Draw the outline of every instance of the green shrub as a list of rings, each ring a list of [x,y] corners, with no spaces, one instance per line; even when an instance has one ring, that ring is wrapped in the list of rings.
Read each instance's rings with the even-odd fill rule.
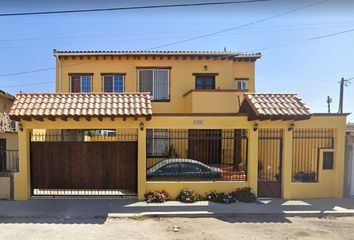
[[[152,191],[154,192],[149,192],[144,195],[146,203],[162,203],[166,201],[170,200],[170,197],[168,193],[164,191]]]
[[[235,191],[229,194],[231,195],[236,199],[241,202],[246,202],[248,203],[256,201],[257,197],[256,196],[251,190],[251,188],[247,187],[241,189],[239,188]]]
[[[194,202],[203,200],[202,196],[195,192],[191,189],[183,189],[179,194],[176,199],[177,200],[181,202],[190,203],[194,203]]]
[[[217,191],[212,191],[206,194],[206,200],[219,203],[231,203],[236,201],[235,197],[230,194],[222,192],[220,193],[215,192]]]

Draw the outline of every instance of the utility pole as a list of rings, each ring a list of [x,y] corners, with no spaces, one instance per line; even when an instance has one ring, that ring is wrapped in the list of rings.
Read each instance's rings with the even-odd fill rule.
[[[338,113],[343,113],[343,106],[344,90],[344,86],[347,87],[350,85],[350,80],[353,78],[347,79],[341,78],[340,85],[340,89],[339,106]]]
[[[328,113],[330,113],[331,112],[330,107],[332,106],[330,106],[332,102],[332,98],[329,96],[327,96],[327,101],[326,99],[328,109]]]

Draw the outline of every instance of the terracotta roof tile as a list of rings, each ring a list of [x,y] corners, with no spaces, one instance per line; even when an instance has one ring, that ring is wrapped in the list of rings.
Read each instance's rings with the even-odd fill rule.
[[[240,58],[246,58],[257,59],[261,57],[261,53],[243,53],[235,51],[113,51],[63,51],[54,49],[53,52],[54,56],[70,56],[93,55],[108,55],[113,56],[111,55],[135,56],[140,55],[144,56],[148,55],[157,56],[210,56],[221,57],[225,56],[227,57],[231,57],[235,59]]]
[[[152,113],[151,104],[151,99],[149,93],[47,93],[22,93],[17,95],[10,111],[10,117],[14,119],[40,117],[72,117],[76,116],[83,117],[89,116],[94,117],[139,116],[151,117]]]
[[[311,117],[310,111],[296,94],[277,94],[249,93],[245,93],[245,99],[242,105],[247,103],[253,113],[255,119],[269,119],[273,120],[277,119],[290,120],[296,120],[307,119]],[[246,113],[246,107],[241,107],[240,112]]]

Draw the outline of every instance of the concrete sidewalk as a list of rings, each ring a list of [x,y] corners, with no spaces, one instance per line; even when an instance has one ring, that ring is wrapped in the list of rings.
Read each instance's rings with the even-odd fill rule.
[[[41,199],[36,200],[22,201],[0,201],[0,218],[36,218],[40,217],[71,218],[96,218],[119,217],[150,216],[188,216],[192,217],[201,216],[232,215],[250,215],[255,214],[260,215],[264,214],[275,215],[321,216],[330,214],[347,216],[354,215],[354,199],[316,199],[298,200],[260,199],[255,203],[242,203],[222,204],[203,201],[190,204],[186,204],[175,201],[171,201],[163,204],[149,204],[135,200],[123,199]]]

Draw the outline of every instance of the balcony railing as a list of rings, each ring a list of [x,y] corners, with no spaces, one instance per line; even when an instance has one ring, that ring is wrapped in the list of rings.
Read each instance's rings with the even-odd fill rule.
[[[0,172],[18,172],[19,170],[19,163],[18,150],[5,150],[1,152],[0,153]]]

